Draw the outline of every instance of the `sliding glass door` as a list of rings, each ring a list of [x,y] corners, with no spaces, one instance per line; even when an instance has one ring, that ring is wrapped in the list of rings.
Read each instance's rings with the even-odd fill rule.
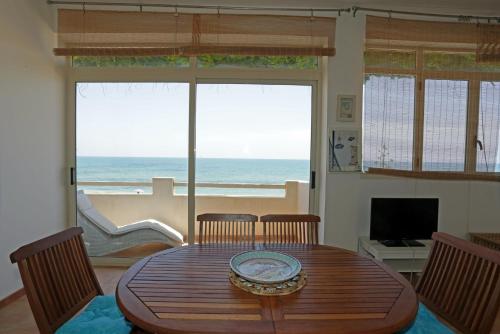
[[[253,84],[199,83],[196,88],[196,214],[209,213],[230,213],[253,214],[258,216],[274,213],[308,213],[311,166],[310,160],[311,150],[312,85]],[[263,231],[257,230],[257,235]]]
[[[188,233],[186,186],[188,175],[189,83],[119,82],[101,82],[97,83],[79,82],[76,86],[76,156],[77,222],[85,231],[84,238],[90,256],[139,257],[172,246],[181,245]]]
[[[84,239],[90,256],[121,257],[142,257],[160,250],[196,240],[196,215],[204,213],[247,213],[259,216],[272,213],[308,213],[314,192],[310,177],[314,172],[314,107],[315,93],[314,84],[289,81],[266,83],[257,82],[233,83],[229,80],[207,81],[194,79],[184,83],[106,81],[102,82],[75,81],[75,161],[72,165],[72,176],[76,189],[76,224],[85,230]],[[257,236],[263,232],[257,229]]]

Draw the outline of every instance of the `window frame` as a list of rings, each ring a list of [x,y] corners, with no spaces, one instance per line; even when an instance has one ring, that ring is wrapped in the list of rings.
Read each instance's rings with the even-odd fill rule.
[[[364,75],[409,75],[415,77],[415,102],[413,159],[413,167],[411,171],[377,168],[369,168],[366,173],[400,176],[405,176],[430,179],[444,179],[491,180],[500,181],[500,172],[476,172],[477,147],[476,142],[478,134],[478,127],[480,96],[480,86],[482,81],[500,81],[500,72],[449,71],[425,70],[424,65],[424,51],[431,51],[459,53],[466,52],[475,52],[475,49],[464,48],[460,49],[435,47],[431,48],[404,46],[393,45],[389,47],[385,45],[365,45],[365,51],[371,50],[378,51],[411,51],[416,53],[416,64],[415,69],[391,68],[364,66]],[[465,168],[463,172],[430,171],[423,171],[422,166],[424,130],[425,80],[450,80],[461,80],[468,81],[468,95],[466,125],[465,160]]]
[[[195,173],[196,109],[196,88],[198,83],[239,84],[257,84],[308,85],[312,87],[311,102],[311,140],[310,171],[315,171],[317,175],[321,175],[322,170],[321,159],[321,124],[323,109],[322,86],[325,78],[324,73],[327,68],[328,57],[318,57],[318,67],[314,69],[284,69],[262,68],[198,68],[196,57],[190,57],[190,63],[188,67],[73,67],[71,57],[66,57],[66,86],[67,94],[66,103],[67,113],[66,124],[67,128],[66,139],[66,173],[69,181],[71,168],[76,167],[76,84],[80,82],[175,82],[186,83],[190,84],[189,133],[188,226],[190,231],[189,242],[194,242]],[[68,227],[76,226],[76,184],[68,184],[67,218]],[[309,212],[314,214],[319,212],[319,198],[323,186],[316,176],[315,188],[309,188]],[[125,259],[104,257],[96,259],[96,263],[130,263],[130,259]]]
[[[365,169],[363,165],[363,171],[367,171],[371,169],[397,170],[409,172],[413,171],[413,156],[414,144],[412,143],[412,158],[409,162],[410,166],[409,167],[410,169],[399,169],[388,167],[370,167],[366,168]],[[412,78],[414,89],[416,86],[416,79],[414,75],[392,74],[364,73],[364,80],[366,80],[367,76],[373,75],[391,76],[396,76],[403,77]],[[366,138],[364,131],[365,129],[366,119],[364,114],[365,110],[365,100],[363,95],[363,103],[362,101],[363,109],[363,117],[362,122],[363,132],[362,151],[363,161],[366,154],[365,149],[364,143]],[[415,112],[413,115],[413,123],[410,127],[413,129],[412,133],[413,141],[414,143],[415,136],[414,131],[415,121]],[[414,104],[414,111],[415,109],[415,96],[413,96]],[[367,91],[363,88],[363,94]]]

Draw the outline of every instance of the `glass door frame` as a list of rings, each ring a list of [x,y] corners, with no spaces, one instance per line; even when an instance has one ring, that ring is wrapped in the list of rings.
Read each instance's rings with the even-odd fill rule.
[[[316,104],[317,102],[317,88],[318,82],[313,80],[297,80],[269,79],[220,79],[198,78],[195,84],[237,84],[260,85],[274,85],[307,86],[311,87],[311,118],[310,122],[311,126],[310,143],[310,154],[309,159],[310,163],[309,170],[309,204],[308,202],[309,213],[317,213],[316,200],[318,184],[315,184],[314,190],[311,186],[311,175],[314,171],[317,175],[317,154],[316,150],[318,137],[316,132],[318,127],[317,125],[318,119]],[[196,161],[196,152],[194,152],[194,161]],[[195,182],[193,182],[193,188],[195,188]],[[196,131],[196,125],[193,130]]]
[[[67,116],[66,121],[66,169],[65,173],[67,182],[67,227],[76,226],[76,178],[74,174],[76,164],[76,85],[80,82],[117,82],[146,83],[151,82],[174,83],[189,83],[188,170],[188,243],[194,243],[196,219],[195,215],[196,135],[196,90],[197,84],[209,83],[216,84],[245,84],[296,85],[311,86],[311,128],[310,171],[316,173],[316,180],[314,190],[310,182],[309,191],[309,213],[319,214],[319,200],[322,184],[318,181],[321,167],[321,140],[320,136],[323,116],[326,108],[321,107],[323,89],[317,89],[323,85],[323,73],[326,69],[325,60],[319,62],[319,68],[314,70],[274,69],[235,69],[231,68],[215,69],[207,69],[197,68],[195,58],[191,58],[191,65],[187,68],[72,68],[70,59],[67,59],[66,76],[67,76],[66,91]],[[114,263],[121,261],[110,261]]]

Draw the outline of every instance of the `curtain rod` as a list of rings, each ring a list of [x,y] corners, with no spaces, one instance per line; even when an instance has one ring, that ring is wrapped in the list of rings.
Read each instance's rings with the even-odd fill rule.
[[[147,7],[195,9],[206,9],[219,11],[224,10],[259,11],[281,11],[304,12],[310,11],[313,16],[313,12],[337,12],[339,16],[344,12],[348,13],[352,11],[354,18],[357,12],[370,12],[385,13],[389,15],[394,14],[432,17],[451,18],[464,22],[469,22],[473,20],[485,20],[489,22],[494,19],[500,24],[500,16],[495,17],[491,16],[458,15],[446,14],[442,14],[384,9],[353,6],[352,8],[311,8],[289,7],[259,7],[218,5],[186,5],[155,3],[146,3],[138,2],[134,3],[126,2],[108,2],[86,1],[47,0],[47,4],[52,5],[104,6],[135,7],[142,8]]]
[[[134,3],[124,2],[108,2],[86,1],[74,1],[52,0],[47,0],[47,4],[52,5],[67,5],[90,6],[109,6],[132,7],[144,8],[147,7],[172,8],[177,9],[206,9],[219,11],[220,10],[262,11],[282,11],[305,12],[311,12],[311,16],[316,12],[337,12],[339,17],[343,11],[347,13],[351,12],[351,8],[311,8],[289,7],[258,7],[236,6],[231,6],[223,5],[219,6],[215,5],[186,5],[155,3],[144,3],[138,2]]]
[[[453,18],[463,22],[469,22],[473,20],[484,20],[488,21],[495,20],[500,24],[500,17],[484,16],[457,15],[447,14],[441,14],[418,12],[404,11],[396,10],[392,10],[372,8],[361,7],[353,6],[352,9],[353,16],[355,17],[356,13],[360,11],[367,12],[372,12],[385,13],[389,15],[394,14],[408,15],[419,16],[438,17],[445,18]]]

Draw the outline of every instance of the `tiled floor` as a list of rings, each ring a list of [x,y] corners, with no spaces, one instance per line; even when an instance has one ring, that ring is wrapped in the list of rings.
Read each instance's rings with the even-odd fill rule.
[[[36,334],[38,331],[25,296],[24,296],[0,310],[0,333],[17,334]],[[120,278],[125,269],[124,268],[104,267],[98,267],[95,270],[105,294],[113,294]],[[500,334],[500,313],[499,313],[494,327],[491,333],[494,334]]]
[[[123,257],[142,258],[166,249],[170,247],[162,243],[150,243],[136,246],[117,252],[106,255],[112,257]]]

